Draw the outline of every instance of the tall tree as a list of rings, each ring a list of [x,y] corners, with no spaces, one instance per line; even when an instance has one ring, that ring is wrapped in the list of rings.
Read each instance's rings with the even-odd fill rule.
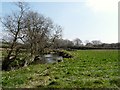
[[[9,68],[7,67],[9,64],[11,59],[10,58],[10,57],[13,53],[15,50],[14,56],[15,54],[14,59],[17,57],[17,52],[18,54],[19,48],[17,46],[17,44],[16,44],[19,38],[23,38],[21,37],[20,36],[20,31],[22,30],[23,26],[23,18],[25,13],[28,9],[28,7],[26,3],[22,2],[17,2],[16,4],[19,9],[19,11],[18,12],[14,12],[12,15],[8,15],[8,16],[3,18],[2,25],[3,23],[4,30],[7,30],[10,34],[12,38],[12,39],[9,51],[8,50],[7,56],[6,56],[4,61],[3,62],[2,69],[6,70]]]
[[[25,27],[24,25],[25,29],[23,30],[23,34],[26,36],[21,40],[24,42],[29,44],[28,50],[30,50],[31,56],[35,56],[39,54],[44,52],[45,48],[48,48],[54,44],[55,40],[56,39],[60,38],[62,34],[62,30],[61,26],[57,25],[54,25],[54,24],[51,19],[42,15],[37,13],[38,12],[29,11],[31,12],[28,12],[24,18],[24,23]]]

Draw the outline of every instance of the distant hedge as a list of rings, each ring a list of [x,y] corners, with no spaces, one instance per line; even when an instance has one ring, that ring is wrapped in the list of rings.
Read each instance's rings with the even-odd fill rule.
[[[72,46],[74,47],[69,47],[67,48],[72,49],[83,50],[87,50],[100,49],[120,49],[120,47],[91,47],[81,46],[77,47],[79,46]]]

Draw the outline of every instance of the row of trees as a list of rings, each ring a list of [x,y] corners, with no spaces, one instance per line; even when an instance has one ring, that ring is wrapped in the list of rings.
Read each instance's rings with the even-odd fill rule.
[[[75,39],[72,41],[71,41],[67,39],[63,40],[65,39],[56,39],[55,42],[56,47],[63,47],[76,46],[88,46],[89,47],[90,46],[103,44],[102,43],[100,40],[95,40],[91,41],[91,42],[87,40],[84,42],[78,38],[77,38]],[[84,43],[85,43],[85,44],[84,45]]]
[[[55,40],[55,44],[54,48],[67,48],[65,49],[69,48],[76,49],[74,48],[78,49],[76,48],[81,49],[116,49],[120,48],[120,43],[110,43],[112,44],[103,43],[99,40],[95,40],[91,41],[91,42],[87,40],[85,42],[81,42],[83,41],[78,38],[77,38],[72,41],[65,39],[67,40],[61,39],[57,39]]]

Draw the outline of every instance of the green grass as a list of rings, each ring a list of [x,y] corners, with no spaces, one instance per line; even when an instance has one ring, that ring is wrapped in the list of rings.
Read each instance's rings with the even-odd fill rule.
[[[74,56],[74,58],[68,59],[64,59],[64,62],[61,62],[57,64],[46,64],[30,65],[29,67],[25,67],[18,70],[3,72],[2,73],[2,87],[7,87],[17,88],[15,87],[24,88],[34,88],[38,87],[61,88],[119,88],[120,86],[119,68],[118,65],[118,51],[116,50],[87,50],[81,51],[83,50],[79,50],[77,51],[73,51],[69,52]]]

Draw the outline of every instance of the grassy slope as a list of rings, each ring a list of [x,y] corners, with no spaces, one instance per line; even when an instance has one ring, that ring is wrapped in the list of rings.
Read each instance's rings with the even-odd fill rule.
[[[85,50],[87,51],[73,51],[71,52],[75,57],[71,59],[65,59],[64,62],[63,62],[56,64],[48,64],[36,65],[32,65],[28,67],[22,68],[18,70],[15,71],[3,72],[2,77],[3,83],[3,87],[21,87],[19,88],[25,87],[23,88],[28,87],[30,88],[35,87],[58,87],[63,88],[68,87],[75,88],[100,88],[98,87],[107,88],[118,88],[120,79],[118,73],[118,52],[116,51],[99,51],[101,50],[95,51],[89,51]]]

